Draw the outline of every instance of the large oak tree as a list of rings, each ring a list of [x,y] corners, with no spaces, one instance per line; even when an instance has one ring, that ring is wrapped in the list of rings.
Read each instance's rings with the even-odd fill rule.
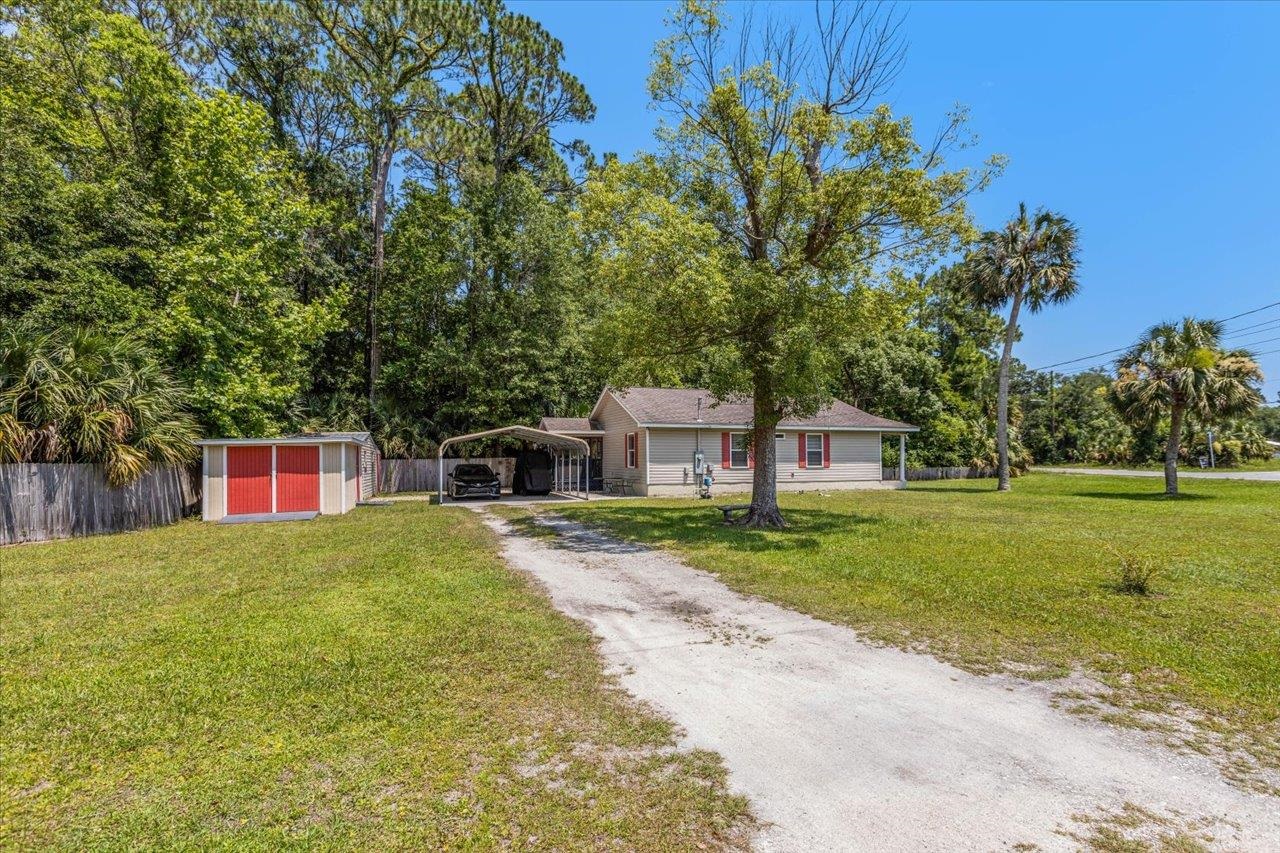
[[[583,228],[598,264],[598,282],[610,292],[616,307],[603,335],[626,366],[619,376],[668,376],[676,364],[694,362],[719,399],[753,395],[755,466],[751,508],[742,523],[768,527],[785,525],[776,498],[775,428],[785,418],[812,414],[828,401],[842,338],[857,315],[851,294],[882,281],[900,266],[949,249],[972,232],[963,199],[988,181],[998,163],[992,162],[976,173],[944,166],[943,153],[962,143],[963,117],[953,115],[931,145],[917,143],[912,123],[879,103],[905,58],[897,18],[880,15],[878,4],[819,5],[811,38],[799,25],[747,20],[735,40],[718,4],[687,3],[669,20],[671,35],[659,43],[649,84],[653,101],[668,119],[659,132],[660,151],[628,163],[610,161],[592,177],[582,205]]]

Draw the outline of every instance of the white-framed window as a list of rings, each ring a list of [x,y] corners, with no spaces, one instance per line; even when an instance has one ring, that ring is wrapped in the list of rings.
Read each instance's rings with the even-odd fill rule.
[[[626,433],[625,458],[625,463],[627,468],[637,468],[637,432]]]
[[[813,468],[819,468],[824,466],[824,445],[823,434],[819,433],[808,433],[805,438],[806,446],[806,467]]]
[[[748,436],[746,433],[730,433],[730,468],[749,468]]]

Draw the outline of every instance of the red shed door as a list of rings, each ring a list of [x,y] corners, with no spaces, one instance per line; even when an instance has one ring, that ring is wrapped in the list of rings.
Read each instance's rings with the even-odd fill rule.
[[[231,446],[226,448],[227,458],[227,515],[271,513],[271,472],[272,450],[270,446]]]
[[[276,498],[276,512],[319,511],[320,502],[319,446],[294,446],[282,445],[277,447]]]

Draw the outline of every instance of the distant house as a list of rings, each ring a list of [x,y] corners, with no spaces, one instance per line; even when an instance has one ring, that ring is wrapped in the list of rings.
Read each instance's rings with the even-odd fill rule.
[[[1280,458],[1280,441],[1270,440],[1266,440],[1272,451],[1273,458]]]
[[[538,428],[586,439],[592,447],[593,473],[598,469],[609,486],[625,483],[628,493],[660,496],[695,495],[701,463],[712,465],[717,490],[750,488],[756,463],[748,444],[753,409],[750,397],[718,402],[706,389],[632,388],[604,389],[589,418],[544,418]],[[918,430],[916,426],[875,416],[838,400],[808,419],[788,419],[779,425],[776,435],[777,482],[779,490],[891,488],[901,485],[904,475],[888,481],[883,479],[882,439],[898,435],[900,452],[889,465],[900,469],[907,434]]]

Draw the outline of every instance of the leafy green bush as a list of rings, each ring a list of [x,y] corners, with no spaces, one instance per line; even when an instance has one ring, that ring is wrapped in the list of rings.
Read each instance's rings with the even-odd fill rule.
[[[41,334],[23,325],[11,324],[0,333],[0,462],[100,463],[106,466],[109,481],[116,486],[140,477],[152,464],[181,465],[196,459],[197,425],[188,410],[188,394],[145,347],[133,340],[113,337],[88,329],[57,330]]]
[[[1246,419],[1226,421],[1214,430],[1213,450],[1216,464],[1223,466],[1231,466],[1271,457],[1272,449],[1255,423]],[[1183,455],[1189,462],[1208,455],[1207,431],[1199,426],[1195,435],[1184,449]]]

